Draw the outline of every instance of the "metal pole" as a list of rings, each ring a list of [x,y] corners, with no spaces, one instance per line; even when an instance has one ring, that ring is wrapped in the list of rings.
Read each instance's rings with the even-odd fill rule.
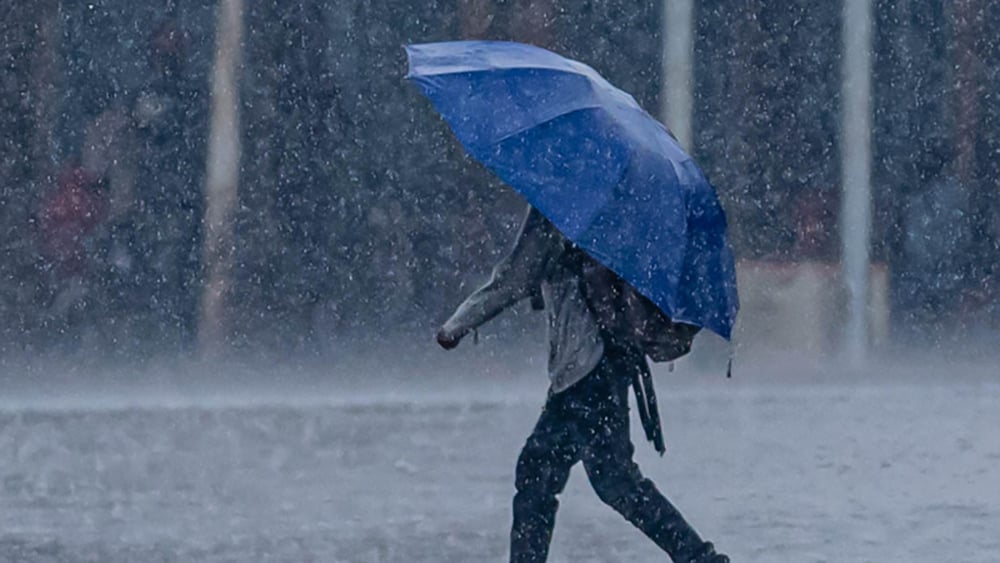
[[[692,145],[693,131],[692,121],[693,101],[692,89],[693,81],[693,0],[664,0],[662,27],[663,65],[661,90],[662,94],[662,120],[668,126],[683,148],[690,151]]]
[[[205,194],[203,262],[206,272],[206,283],[203,291],[199,324],[199,344],[203,355],[218,355],[224,348],[228,334],[225,319],[225,300],[232,262],[233,232],[232,221],[237,199],[241,151],[239,117],[239,70],[241,63],[243,0],[221,0],[218,8],[215,57],[211,79],[211,118],[208,145]]]
[[[957,138],[956,173],[961,183],[966,186],[974,185],[977,130],[981,123],[979,116],[979,101],[982,94],[984,81],[977,77],[977,61],[976,42],[982,35],[983,8],[977,0],[957,0],[952,3],[954,32],[954,70],[957,93],[956,140]]]
[[[844,0],[842,35],[844,48],[842,93],[843,117],[841,144],[843,191],[841,216],[842,260],[843,275],[849,292],[849,316],[846,328],[844,351],[848,360],[857,367],[863,364],[867,356],[868,348],[867,298],[869,293],[870,239],[872,216],[871,176],[872,162],[871,136],[872,122],[871,80],[872,66],[872,31],[873,25],[872,0]]]

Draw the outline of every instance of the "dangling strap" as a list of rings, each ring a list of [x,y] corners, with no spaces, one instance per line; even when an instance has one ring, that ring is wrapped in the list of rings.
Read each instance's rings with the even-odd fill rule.
[[[632,384],[635,394],[641,422],[647,439],[652,442],[656,451],[662,456],[665,452],[665,447],[662,430],[651,372],[647,359],[641,352],[635,351],[632,355],[636,360]]]
[[[727,364],[727,368],[726,377],[731,380],[732,376],[732,372],[736,351],[735,336],[732,336],[729,343],[729,355]]]
[[[627,351],[625,356],[630,365],[635,367],[632,371],[632,386],[634,391],[642,425],[647,439],[653,443],[655,449],[662,456],[665,452],[665,448],[650,367],[643,351],[633,344],[623,344],[615,334],[602,324],[601,317],[595,309],[591,287],[584,281],[582,260],[588,255],[574,246],[566,251],[572,259],[570,263],[578,277],[578,283],[588,309],[598,326],[601,336],[605,343],[605,354],[608,346],[615,342],[615,347],[624,347]]]

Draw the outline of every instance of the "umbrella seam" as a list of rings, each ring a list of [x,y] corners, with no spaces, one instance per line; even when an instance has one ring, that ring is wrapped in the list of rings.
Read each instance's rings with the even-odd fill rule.
[[[586,111],[603,109],[598,105],[589,105],[565,112],[526,127],[523,127],[512,132],[506,134],[494,141],[492,141],[488,144],[498,144],[522,133],[549,123],[562,117]]]

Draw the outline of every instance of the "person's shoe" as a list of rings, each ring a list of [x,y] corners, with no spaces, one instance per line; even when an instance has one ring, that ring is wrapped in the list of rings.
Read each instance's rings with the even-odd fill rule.
[[[724,554],[716,553],[714,546],[711,542],[705,542],[700,546],[686,559],[677,563],[730,563],[730,558]]]

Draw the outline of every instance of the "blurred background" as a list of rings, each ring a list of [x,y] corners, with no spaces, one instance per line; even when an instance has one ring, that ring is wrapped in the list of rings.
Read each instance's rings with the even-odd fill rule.
[[[516,40],[540,45],[588,63],[658,116],[668,117],[669,49],[665,29],[689,33],[690,106],[682,109],[690,150],[717,188],[730,221],[744,303],[738,344],[825,353],[838,350],[846,319],[842,266],[842,120],[843,12],[841,3],[734,1],[695,3],[686,21],[667,21],[671,2],[509,0],[276,2],[100,0],[80,2],[5,3],[0,21],[0,355],[3,359],[60,356],[102,362],[205,354],[321,357],[360,343],[378,348],[395,339],[428,345],[434,329],[510,245],[526,204],[465,154],[430,106],[405,79],[404,43],[470,38]],[[985,0],[872,2],[870,272],[866,338],[875,350],[898,344],[995,340],[1000,326],[1000,99],[1000,43],[990,31],[1000,24],[1000,5]],[[235,153],[236,167],[211,169],[211,135]]]
[[[996,343],[1000,336],[1000,2],[985,0],[714,0],[576,0],[261,0],[34,0],[0,4],[0,562],[52,563],[162,561],[466,562],[505,559],[515,458],[545,396],[546,324],[524,305],[484,326],[479,342],[446,354],[433,344],[434,331],[510,246],[527,204],[465,153],[427,101],[405,80],[407,43],[472,38],[526,41],[588,63],[671,127],[715,184],[728,215],[741,295],[733,379],[724,379],[728,346],[704,330],[676,371],[654,365],[668,454],[658,458],[632,423],[637,462],[709,539],[740,563],[886,561],[994,563],[1000,559],[997,465],[1000,447]],[[564,496],[553,547],[553,562],[661,561],[664,556],[593,495],[582,471],[576,470]]]

